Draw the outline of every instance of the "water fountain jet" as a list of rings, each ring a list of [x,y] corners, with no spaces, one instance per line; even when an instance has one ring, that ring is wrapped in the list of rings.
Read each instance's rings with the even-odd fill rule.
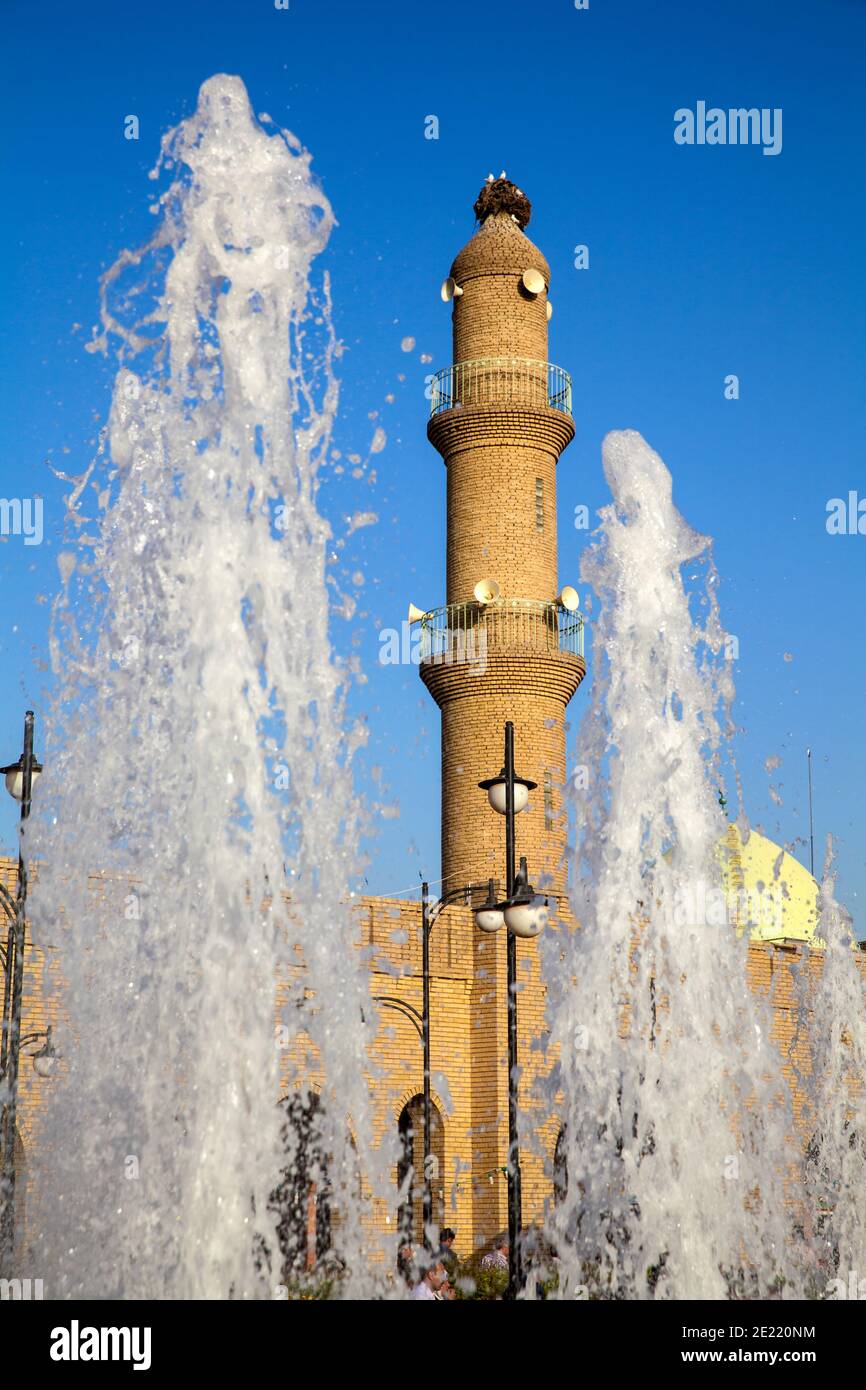
[[[593,626],[594,680],[592,702],[581,731],[579,761],[589,769],[587,798],[580,805],[574,912],[580,927],[545,943],[553,1039],[560,1051],[551,1082],[563,1120],[561,1161],[568,1178],[549,1226],[560,1255],[562,1291],[589,1288],[595,1297],[715,1298],[785,1294],[803,1288],[815,1259],[795,1230],[804,1199],[792,1109],[766,1001],[755,996],[745,983],[748,936],[698,910],[724,888],[724,818],[718,791],[733,691],[708,540],[692,531],[673,505],[671,473],[637,432],[621,430],[606,437],[602,459],[613,501],[601,511],[601,529],[580,566],[601,607]],[[703,573],[702,591],[683,575]]]
[[[117,353],[119,368],[101,452],[73,490],[51,651],[58,682],[34,851],[42,863],[33,900],[35,931],[55,946],[65,1019],[64,1070],[42,1126],[32,1254],[53,1296],[148,1298],[262,1297],[283,1281],[271,1197],[283,1165],[298,1162],[302,1138],[288,1125],[281,1152],[280,1087],[314,1084],[318,1098],[314,1166],[328,1173],[336,1258],[348,1272],[341,1287],[358,1295],[374,1288],[358,1174],[375,1193],[384,1161],[373,1153],[359,1027],[367,995],[347,893],[358,868],[359,820],[344,711],[345,672],[329,646],[325,548],[330,529],[316,506],[316,490],[338,401],[327,294],[311,289],[312,262],[328,240],[334,216],[296,139],[257,123],[240,79],[218,75],[203,84],[196,112],[164,137],[160,163],[174,174],[156,202],[157,228],[143,248],[122,254],[104,277],[98,350]]]

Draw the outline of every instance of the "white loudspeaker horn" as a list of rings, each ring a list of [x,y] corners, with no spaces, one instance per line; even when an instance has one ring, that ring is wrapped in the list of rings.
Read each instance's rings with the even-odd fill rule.
[[[426,616],[426,612],[410,602],[408,610],[408,621],[410,625],[421,620]]]
[[[448,276],[442,283],[440,290],[440,296],[443,302],[448,302],[452,299],[462,296],[463,290],[456,282],[453,277]]]
[[[573,612],[579,608],[579,596],[576,590],[571,586],[565,586],[561,591],[558,598],[558,603],[568,611]]]
[[[545,289],[545,281],[543,276],[537,269],[530,267],[522,275],[522,283],[526,291],[535,297]]]
[[[500,586],[496,581],[490,578],[483,578],[478,582],[474,588],[474,596],[478,603],[482,605],[486,605],[496,600],[499,596],[501,591]]]

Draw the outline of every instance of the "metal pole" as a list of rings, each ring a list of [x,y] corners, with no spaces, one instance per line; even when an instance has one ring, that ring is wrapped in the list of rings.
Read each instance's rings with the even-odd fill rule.
[[[422,913],[422,969],[423,997],[421,1014],[405,1001],[389,996],[379,996],[379,1001],[400,1011],[408,1010],[407,1017],[413,1014],[420,1018],[420,1026],[412,1020],[418,1030],[423,1050],[423,1159],[424,1163],[422,1216],[424,1228],[424,1244],[428,1243],[427,1230],[433,1220],[432,1182],[431,1159],[432,1155],[430,1030],[431,1020],[430,993],[431,977],[429,953],[432,931],[441,909],[461,895],[468,895],[471,903],[472,889],[481,886],[471,884],[461,888],[449,890],[434,906],[434,914],[430,911],[428,882],[423,882],[421,899]]]
[[[504,763],[506,779],[506,895],[510,897],[514,889],[515,867],[515,824],[514,801],[514,739],[513,722],[507,721],[505,727],[505,740]]]
[[[808,783],[809,805],[810,845],[810,872],[814,878],[814,847],[813,824],[812,783],[812,753],[811,748],[807,748]]]
[[[517,957],[516,938],[512,932],[507,932],[508,1055],[508,1112],[509,1134],[508,1173],[509,1285],[509,1299],[516,1299],[522,1284],[522,1260],[520,1246],[522,1219],[521,1182],[518,1127],[518,1047],[517,1024]],[[515,868],[514,753],[514,737],[513,722],[507,721],[505,727],[506,820],[506,880],[508,897],[514,892]]]
[[[9,1039],[12,987],[12,962],[14,954],[15,928],[16,917],[14,911],[9,917],[9,922],[4,963],[5,968],[4,977],[3,1007],[2,1018],[2,1037],[0,1037],[0,1077],[5,1076]]]
[[[428,885],[426,881],[422,885],[422,966],[423,988],[422,1020],[423,1068],[423,1123],[424,1127],[423,1148],[424,1155],[423,1218],[423,1242],[428,1245],[428,1229],[432,1224],[431,1124],[431,1074],[430,1051],[430,970],[429,947],[431,930],[428,901]]]
[[[15,1227],[14,1207],[15,1199],[15,1149],[18,1075],[19,1068],[25,937],[26,927],[27,874],[24,843],[25,823],[30,813],[32,782],[34,711],[27,711],[25,715],[24,742],[22,762],[22,796],[20,817],[18,877],[12,961],[7,960],[7,970],[12,970],[12,991],[7,1043],[7,1063],[3,1081],[8,1099],[3,1108],[2,1139],[2,1162],[0,1171],[0,1269],[11,1261],[14,1251]]]

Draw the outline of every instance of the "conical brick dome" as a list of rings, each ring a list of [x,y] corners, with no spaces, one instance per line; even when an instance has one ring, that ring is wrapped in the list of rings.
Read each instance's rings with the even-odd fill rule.
[[[500,212],[486,218],[473,237],[457,255],[449,272],[460,287],[467,281],[481,275],[498,275],[512,273],[518,277],[530,267],[538,270],[550,284],[550,267],[545,257],[507,212]]]

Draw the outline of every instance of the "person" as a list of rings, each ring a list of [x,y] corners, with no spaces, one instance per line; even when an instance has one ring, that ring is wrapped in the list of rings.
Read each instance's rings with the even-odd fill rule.
[[[451,1228],[444,1228],[440,1235],[440,1246],[438,1254],[444,1263],[450,1282],[458,1264],[457,1252],[453,1248],[457,1233]]]
[[[442,1288],[448,1282],[444,1266],[441,1260],[436,1260],[429,1267],[423,1276],[411,1291],[410,1298],[415,1301],[442,1301]]]
[[[456,1232],[451,1228],[443,1228],[440,1235],[440,1246],[443,1258],[452,1253],[454,1242],[456,1238]]]
[[[500,1235],[493,1240],[493,1249],[482,1258],[481,1269],[497,1269],[508,1270],[509,1266],[508,1256],[509,1252],[508,1236]]]
[[[414,1250],[411,1242],[405,1241],[399,1248],[397,1258],[397,1273],[411,1290],[415,1282]]]

